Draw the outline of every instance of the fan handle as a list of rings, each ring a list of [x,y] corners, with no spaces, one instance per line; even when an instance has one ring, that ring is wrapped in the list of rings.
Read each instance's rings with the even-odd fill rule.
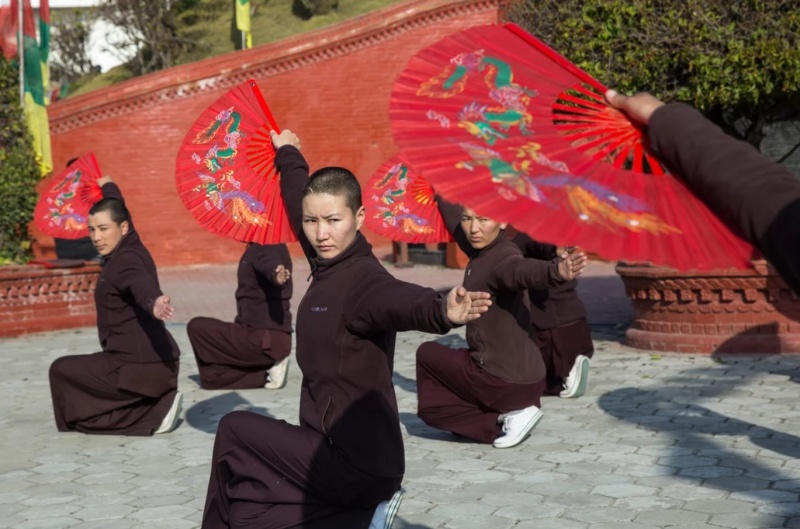
[[[276,132],[280,133],[281,131],[276,122],[255,80],[251,78],[248,80],[248,84],[251,88],[255,97],[266,117],[269,123]]]
[[[512,23],[505,23],[504,27],[534,47],[554,62],[566,70],[597,90],[603,95],[609,89],[590,75],[582,70],[545,43],[517,25]]]

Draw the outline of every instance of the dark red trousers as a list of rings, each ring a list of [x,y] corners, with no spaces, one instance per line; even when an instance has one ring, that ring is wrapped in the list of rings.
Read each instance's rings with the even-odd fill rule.
[[[547,374],[545,395],[558,395],[563,389],[563,383],[573,366],[577,357],[581,355],[592,358],[594,350],[590,326],[585,318],[570,324],[545,330],[535,329],[535,341],[541,351]]]
[[[54,361],[49,370],[50,385],[56,425],[59,431],[77,431],[89,434],[130,435],[150,436],[159,426],[171,407],[177,392],[178,363],[160,363],[137,364],[121,361],[118,355],[107,351],[93,354],[62,357]]]
[[[204,389],[246,389],[263,387],[266,381],[266,371],[291,353],[291,334],[273,330],[254,329],[235,323],[221,321],[213,318],[197,317],[189,321],[187,331],[199,370],[201,385]]]
[[[368,529],[377,504],[390,498],[400,487],[402,478],[377,478],[357,469],[342,458],[334,446],[316,431],[250,412],[238,411],[227,414],[220,422],[213,450],[212,467],[201,529],[276,529],[293,528],[316,529]]]
[[[491,443],[500,435],[501,429],[498,419],[500,414],[534,405],[538,406],[545,386],[545,379],[533,384],[515,384],[491,375],[479,367],[471,358],[467,349],[453,349],[436,342],[426,342],[421,344],[416,353],[417,388],[418,398],[418,415],[427,425],[486,443]]]

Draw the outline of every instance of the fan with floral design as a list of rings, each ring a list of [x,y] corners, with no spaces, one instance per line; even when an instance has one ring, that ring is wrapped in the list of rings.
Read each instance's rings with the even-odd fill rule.
[[[370,178],[363,190],[364,199],[367,215],[365,222],[367,228],[396,242],[417,243],[432,243],[449,242],[453,240],[444,223],[437,206],[432,187],[426,180],[412,170],[400,156],[395,156],[383,164]]]
[[[280,131],[255,81],[251,79],[233,88],[203,112],[187,133],[177,155],[175,176],[178,193],[183,203],[195,219],[208,231],[240,241],[264,244],[275,244],[297,240],[290,226],[280,191],[279,179],[274,166],[275,151],[270,134],[271,130]]]
[[[34,222],[42,232],[55,238],[68,239],[76,239],[88,236],[87,218],[92,205],[103,197],[97,181],[101,176],[100,168],[93,153],[89,152],[69,165],[63,172],[52,178],[39,198],[34,213]]]
[[[511,223],[536,239],[559,245],[578,245],[609,260],[648,261],[681,269],[747,268],[754,249],[731,231],[677,178],[650,152],[646,136],[625,115],[604,103],[604,86],[518,26],[510,25],[477,26],[449,36],[414,55],[396,82],[391,95],[390,113],[393,135],[405,158],[446,200],[465,205],[486,216]]]

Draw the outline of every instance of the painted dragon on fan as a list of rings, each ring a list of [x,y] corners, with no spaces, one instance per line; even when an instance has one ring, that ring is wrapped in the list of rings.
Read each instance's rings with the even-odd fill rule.
[[[612,231],[622,228],[637,232],[644,231],[655,234],[681,233],[679,229],[668,224],[649,211],[647,205],[634,197],[618,194],[600,184],[577,179],[563,162],[551,160],[541,152],[541,144],[530,142],[522,146],[511,148],[516,160],[511,163],[505,161],[497,151],[470,143],[458,144],[472,158],[455,164],[456,168],[472,171],[479,166],[486,167],[491,174],[492,182],[498,183],[535,202],[557,207],[541,189],[559,189],[567,195],[570,207],[578,219],[585,222],[595,222]],[[547,167],[569,176],[531,177],[528,171],[533,163]],[[516,197],[498,189],[501,195],[510,200]]]
[[[500,106],[483,105],[475,101],[465,106],[459,114],[458,126],[472,135],[484,140],[488,145],[493,145],[497,139],[504,139],[508,137],[505,133],[516,126],[523,135],[531,134],[532,116],[526,111],[532,97],[539,95],[536,91],[513,82],[513,71],[505,61],[492,57],[485,57],[483,49],[470,53],[462,53],[453,58],[443,72],[421,83],[416,95],[434,98],[449,98],[464,91],[470,74],[474,72],[484,72],[484,80],[489,89],[488,98]],[[442,127],[450,127],[449,120],[439,120]],[[435,111],[429,111],[428,116],[433,119],[432,114],[439,116]],[[442,90],[435,90],[439,85]]]
[[[232,169],[217,175],[222,170],[224,164],[233,165],[239,152],[238,147],[245,135],[238,129],[241,119],[239,114],[231,107],[220,112],[210,124],[196,135],[192,143],[200,145],[208,143],[217,138],[220,133],[224,134],[222,139],[226,147],[222,150],[217,142],[202,157],[196,153],[192,153],[192,159],[196,164],[205,166],[208,172],[196,171],[200,184],[191,189],[196,192],[202,192],[205,198],[204,207],[208,210],[216,209],[227,213],[231,219],[238,223],[244,222],[257,226],[267,226],[270,222],[264,212],[265,206],[251,194],[242,190],[240,182],[235,178]]]
[[[378,207],[379,213],[375,215],[375,218],[382,221],[386,227],[397,227],[399,224],[404,233],[427,234],[434,232],[433,228],[429,225],[428,221],[416,215],[410,213],[408,209],[401,205],[393,208]]]
[[[63,206],[67,201],[75,197],[82,177],[82,173],[79,169],[74,171],[69,173],[64,178],[53,190],[61,192],[50,201],[59,207]]]
[[[238,146],[244,135],[239,129],[239,125],[241,120],[240,114],[231,107],[220,112],[216,117],[214,121],[203,130],[198,133],[193,141],[194,144],[204,144],[209,142],[215,138],[220,130],[224,130],[223,142],[227,145],[225,149],[220,149],[216,142],[206,154],[205,159],[205,164],[208,170],[215,173],[221,169],[224,162],[232,163],[236,156],[238,151]]]
[[[72,210],[71,206],[68,205],[64,208],[51,208],[45,216],[51,226],[63,226],[64,230],[75,231],[80,231],[85,232],[87,229],[87,221],[86,217],[79,215]]]

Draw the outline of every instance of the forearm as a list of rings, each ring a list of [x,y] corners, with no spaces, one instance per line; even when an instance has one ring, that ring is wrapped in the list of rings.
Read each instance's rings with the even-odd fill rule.
[[[764,235],[782,210],[790,204],[800,199],[800,180],[786,168],[768,159],[749,144],[732,138],[690,106],[673,102],[660,108],[650,117],[649,132],[653,148],[673,167],[703,201],[721,218],[754,245],[761,247]]]
[[[124,203],[124,199],[120,189],[116,183],[112,182],[107,182],[102,186],[101,190],[103,198],[110,198],[118,200]]]
[[[306,161],[298,149],[290,145],[284,145],[277,150],[275,160],[275,166],[280,175],[280,184],[283,201],[290,224],[308,258],[312,257],[314,253],[302,229],[302,206],[303,192],[309,176],[309,168]]]
[[[459,247],[465,254],[469,255],[473,249],[464,231],[461,226],[462,208],[445,200],[437,194],[435,197],[440,214],[446,227]]]
[[[557,266],[555,262],[535,259],[524,259],[520,258],[502,263],[494,269],[490,284],[498,290],[513,291],[532,289],[549,289],[561,285],[564,281],[558,272]]]

